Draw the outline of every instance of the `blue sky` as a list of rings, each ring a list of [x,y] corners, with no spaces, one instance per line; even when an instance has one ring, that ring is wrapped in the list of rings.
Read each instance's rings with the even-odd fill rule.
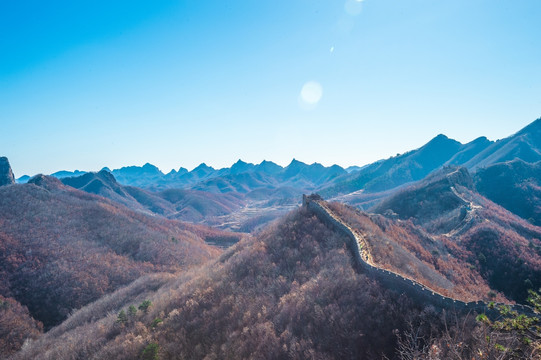
[[[229,166],[239,158],[253,163],[268,159],[286,166],[293,158],[309,163],[361,165],[421,146],[441,132],[464,143],[483,135],[495,140],[512,134],[541,115],[541,2],[537,0],[510,1],[460,0],[357,0],[123,1],[26,1],[0,1],[0,155],[8,156],[16,176],[75,169],[90,170],[153,163],[164,171],[183,166],[191,169],[203,161],[215,167]]]

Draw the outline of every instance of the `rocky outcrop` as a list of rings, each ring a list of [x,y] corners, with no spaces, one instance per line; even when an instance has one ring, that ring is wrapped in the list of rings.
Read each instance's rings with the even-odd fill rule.
[[[64,188],[64,186],[62,182],[58,179],[52,176],[47,176],[42,174],[38,174],[28,180],[28,184],[33,184],[49,191],[52,191]]]
[[[14,176],[8,160],[6,157],[0,157],[0,186],[14,184],[15,182]]]

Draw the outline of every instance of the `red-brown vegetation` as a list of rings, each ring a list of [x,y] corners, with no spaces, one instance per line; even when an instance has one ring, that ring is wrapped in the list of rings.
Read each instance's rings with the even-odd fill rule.
[[[41,323],[33,319],[30,315],[27,308],[23,306],[14,299],[5,297],[0,295],[0,359],[8,356],[20,349],[26,339],[31,338],[36,338],[42,333],[43,327]]]
[[[454,250],[455,244],[449,244],[444,240],[434,237],[410,221],[398,221],[386,218],[380,215],[369,215],[339,203],[334,202],[327,205],[344,221],[363,236],[368,243],[374,262],[379,266],[413,279],[447,296],[466,301],[473,301],[485,298],[491,290],[486,281],[461,258],[453,256],[453,252],[447,247],[450,245]],[[502,302],[506,299],[498,294],[496,298]]]
[[[375,283],[353,269],[349,252],[341,235],[328,228],[313,215],[303,210],[299,210],[253,239],[242,241],[224,253],[220,258],[197,270],[191,270],[173,280],[167,281],[153,294],[143,296],[144,288],[152,283],[151,279],[141,281],[77,312],[68,321],[71,325],[65,329],[62,325],[26,347],[13,359],[62,359],[87,357],[125,359],[140,358],[150,345],[162,359],[188,358],[193,359],[255,358],[260,359],[293,358],[341,359],[346,358],[380,358],[384,353],[393,358],[396,338],[392,329],[405,329],[406,318],[416,318],[421,311],[406,298],[381,288]],[[136,306],[147,299],[152,303],[147,312],[138,311],[130,318],[130,305]],[[95,314],[95,318],[80,313]],[[108,304],[116,305],[113,311]],[[129,290],[137,285],[139,289]]]
[[[0,188],[0,295],[12,297],[28,308],[32,316],[43,323],[46,329],[61,322],[71,312],[131,282],[144,274],[159,271],[176,272],[204,262],[218,255],[220,250],[204,243],[204,237],[228,237],[229,233],[136,213],[103,198],[66,187],[50,178],[37,178],[40,187],[33,184],[16,185]]]
[[[507,298],[524,303],[527,296],[527,290],[541,288],[541,229],[527,222],[485,198],[473,190],[471,179],[465,169],[448,168],[416,184],[402,190],[373,209],[382,214],[394,214],[400,220],[392,220],[402,226],[408,223],[426,233],[438,246],[434,251],[434,264],[436,269],[447,276],[455,278],[454,282],[463,286],[470,285],[481,299],[498,299],[496,292],[487,293],[484,283],[494,290],[501,291]],[[419,243],[419,247],[405,241],[404,246],[422,255],[422,249],[431,249],[428,242]],[[485,280],[480,282],[478,274]],[[401,238],[394,235],[395,240]]]

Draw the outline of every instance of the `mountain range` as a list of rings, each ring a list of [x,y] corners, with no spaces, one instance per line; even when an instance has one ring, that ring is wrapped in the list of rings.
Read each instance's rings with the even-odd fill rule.
[[[411,324],[428,324],[415,330],[420,337],[444,336],[450,323],[462,326],[462,335],[483,330],[471,324],[471,319],[456,312],[447,317],[431,307],[392,288],[386,288],[353,266],[352,254],[342,233],[305,208],[299,208],[251,238],[246,238],[197,270],[174,276],[157,275],[145,277],[75,312],[64,322],[25,346],[11,359],[57,358],[81,358],[89,354],[97,358],[134,359],[153,354],[161,359],[250,358],[274,359],[311,357],[325,359],[395,357],[397,335],[409,331]],[[327,204],[345,222],[368,241],[374,260],[394,271],[457,298],[508,301],[530,286],[538,286],[541,278],[540,229],[524,221],[472,191],[473,180],[465,168],[449,168],[393,195],[376,210],[382,214],[368,214],[339,203]],[[451,358],[451,351],[470,349],[474,355],[482,344],[469,341],[466,347],[461,336],[455,340],[444,337],[438,349],[443,358]],[[432,212],[440,213],[443,223],[439,224]],[[422,208],[427,200],[431,201],[427,212]],[[494,220],[495,225],[483,225]]]
[[[216,170],[204,164],[191,171],[182,168],[165,175],[152,165],[94,172],[57,172],[53,176],[37,175],[17,184],[7,158],[0,159],[0,358],[20,359],[101,358],[129,359],[220,358],[394,358],[413,329],[423,341],[423,349],[438,349],[440,358],[449,358],[459,351],[472,359],[482,349],[494,349],[487,324],[476,322],[464,314],[437,311],[430,303],[378,280],[355,265],[356,253],[341,228],[346,227],[363,239],[364,252],[379,269],[457,301],[512,302],[525,303],[529,290],[541,288],[541,118],[510,137],[494,142],[482,137],[464,145],[441,134],[419,149],[359,168],[326,167],[293,160],[286,168],[267,161],[255,165],[239,161],[230,168]],[[331,200],[324,205],[336,216],[330,220],[305,206],[299,208],[301,193],[318,192]]]
[[[530,164],[541,160],[541,118],[507,138],[493,142],[482,136],[466,144],[462,144],[443,135],[439,135],[418,149],[361,167],[344,169],[336,165],[325,167],[317,163],[309,165],[294,159],[288,166],[282,167],[270,161],[264,161],[256,165],[239,160],[229,168],[215,170],[203,163],[191,171],[182,168],[165,174],[149,163],[141,167],[133,166],[112,170],[106,168],[97,173],[70,172],[62,171],[52,174],[66,184],[119,202],[136,210],[191,222],[198,222],[227,229],[249,232],[288,212],[299,203],[300,195],[304,193],[317,192],[327,198],[334,199],[367,209],[398,189],[447,166],[462,166],[472,172],[480,192],[488,198],[518,214],[539,224],[541,211],[535,201],[539,195],[535,195],[541,178],[536,168],[530,169],[527,179],[506,165],[507,181],[515,181],[513,188],[525,187],[525,181],[529,181],[528,194],[523,191],[520,199],[514,200],[514,205],[497,198],[497,194],[490,190],[489,177],[493,188],[499,188],[498,180],[503,181],[503,175],[496,178],[483,176],[491,166],[516,160]],[[520,200],[525,196],[531,196],[523,204]]]
[[[463,166],[472,171],[498,163],[519,159],[528,162],[536,162],[541,160],[541,117],[515,134],[504,139],[493,142],[484,137],[480,137],[467,144],[462,144],[443,135],[439,135],[420,148],[367,166],[360,170],[337,179],[323,189],[321,193],[327,196],[333,196],[350,193],[360,190],[367,192],[379,192],[395,188],[413,181],[420,180],[432,172],[445,166]]]
[[[346,194],[361,190],[373,193],[392,189],[413,181],[420,180],[433,171],[446,166],[463,166],[472,171],[498,163],[519,159],[529,163],[533,163],[541,160],[541,119],[538,119],[515,134],[499,141],[490,141],[485,136],[464,144],[440,134],[418,149],[361,167],[352,167],[345,169],[337,165],[325,167],[317,163],[309,165],[294,159],[286,168],[269,161],[264,161],[256,165],[239,160],[229,168],[215,169],[203,163],[191,171],[181,167],[178,171],[173,170],[167,174],[162,173],[157,167],[148,163],[141,167],[131,166],[113,170],[102,169],[111,173],[119,183],[154,191],[172,188],[191,189],[214,193],[231,193],[250,194],[253,190],[264,189],[291,188],[299,192],[318,191],[329,197]],[[51,175],[60,178],[79,176],[84,173],[78,170],[72,172],[60,171]],[[20,177],[19,182],[27,179]]]

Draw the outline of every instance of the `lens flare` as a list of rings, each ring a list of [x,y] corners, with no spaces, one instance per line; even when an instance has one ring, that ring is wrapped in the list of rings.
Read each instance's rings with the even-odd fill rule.
[[[318,103],[321,99],[323,92],[322,85],[315,81],[309,81],[303,85],[301,91],[300,96],[303,102],[310,105],[314,105]]]

